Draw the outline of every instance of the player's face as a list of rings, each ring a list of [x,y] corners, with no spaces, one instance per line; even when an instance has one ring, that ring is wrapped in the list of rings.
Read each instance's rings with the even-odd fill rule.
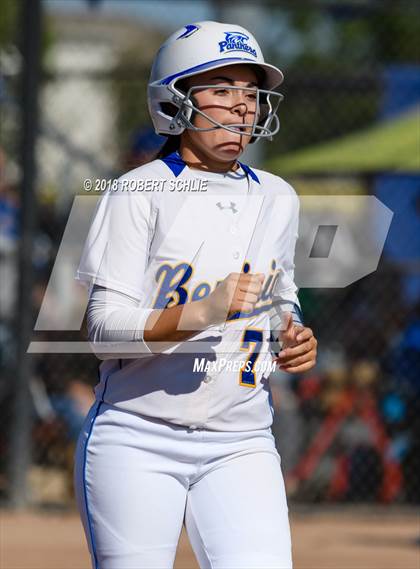
[[[215,85],[213,87],[194,90],[192,94],[196,107],[218,122],[225,125],[240,124],[253,125],[257,109],[257,75],[251,67],[246,65],[235,65],[212,70],[191,78],[188,83],[188,87],[204,85]],[[190,130],[185,131],[189,141],[211,159],[223,162],[232,162],[241,154],[249,142],[251,137],[242,134],[238,127],[238,132],[231,132],[221,128],[205,132]],[[210,128],[216,125],[201,115],[196,113],[192,123],[199,128]],[[251,132],[251,127],[243,127],[243,131]],[[232,89],[232,87],[241,87],[241,89]]]

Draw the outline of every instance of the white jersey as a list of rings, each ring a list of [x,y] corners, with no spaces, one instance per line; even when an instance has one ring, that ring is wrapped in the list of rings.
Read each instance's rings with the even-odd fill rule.
[[[142,341],[137,344],[142,356],[105,359],[100,366],[100,381],[95,390],[97,398],[121,409],[192,428],[233,431],[243,431],[270,427],[273,415],[269,383],[272,361],[270,349],[270,320],[268,312],[273,295],[298,305],[294,280],[294,252],[297,235],[299,205],[297,197],[290,185],[277,176],[244,165],[235,173],[211,173],[190,169],[176,152],[163,160],[156,160],[121,177],[117,191],[110,191],[100,199],[89,233],[76,278],[89,284],[95,283],[126,294],[137,300],[144,311],[143,324],[151,311],[205,298],[231,272],[265,273],[262,296],[251,313],[235,314],[225,323],[207,328],[186,341],[159,354],[153,354]]]

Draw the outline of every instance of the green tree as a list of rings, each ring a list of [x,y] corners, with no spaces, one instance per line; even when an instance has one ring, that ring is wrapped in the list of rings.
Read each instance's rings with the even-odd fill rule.
[[[279,108],[282,130],[274,142],[265,147],[268,156],[309,145],[363,128],[376,119],[382,95],[381,71],[389,64],[419,63],[420,9],[418,2],[409,0],[374,2],[365,1],[360,2],[322,3],[287,3],[286,7],[279,5],[270,5],[270,19],[273,23],[277,21],[282,31],[273,36],[266,59],[285,70],[286,81],[279,90],[285,94],[285,100]]]

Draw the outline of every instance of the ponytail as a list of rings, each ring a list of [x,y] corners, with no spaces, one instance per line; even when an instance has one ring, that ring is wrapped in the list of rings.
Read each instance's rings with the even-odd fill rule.
[[[163,146],[159,151],[155,159],[161,159],[178,150],[179,150],[180,146],[181,136],[179,135],[168,135],[166,141]]]

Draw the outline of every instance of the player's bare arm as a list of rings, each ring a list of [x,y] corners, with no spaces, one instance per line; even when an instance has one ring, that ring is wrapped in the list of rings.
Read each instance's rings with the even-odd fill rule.
[[[164,349],[166,342],[174,343],[186,340],[209,326],[225,322],[227,317],[236,312],[247,312],[252,311],[259,298],[264,280],[264,274],[230,273],[216,288],[209,296],[202,300],[152,312],[147,319],[144,337],[145,342],[158,342],[160,349]]]

